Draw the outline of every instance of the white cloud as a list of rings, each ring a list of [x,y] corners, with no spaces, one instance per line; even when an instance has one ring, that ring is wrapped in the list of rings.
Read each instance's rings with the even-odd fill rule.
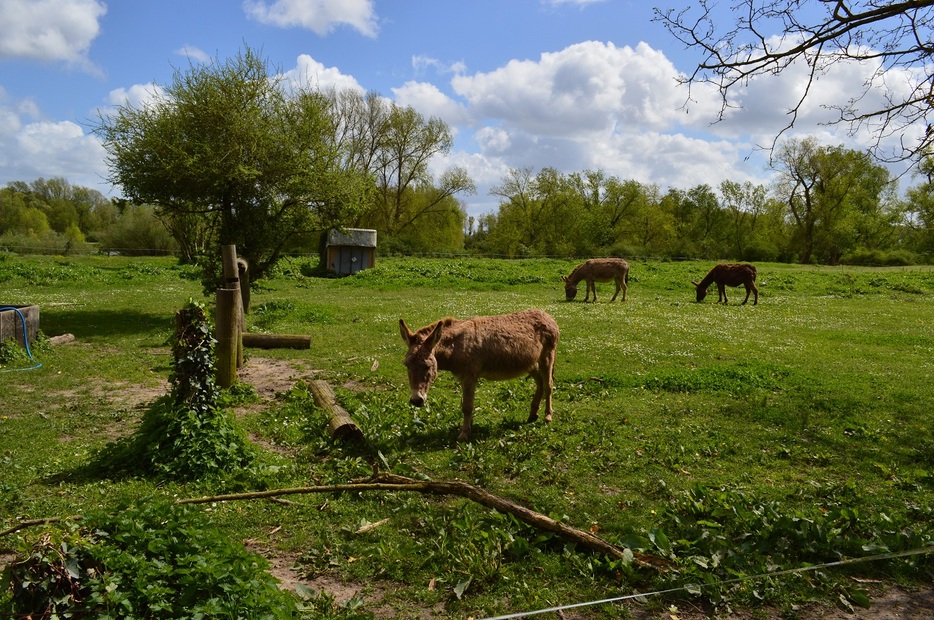
[[[91,44],[100,32],[100,20],[108,10],[101,0],[0,0],[0,58],[23,58],[51,62],[60,61],[79,66],[91,71],[97,71],[87,57]]]
[[[675,69],[663,54],[642,43],[635,48],[591,41],[573,45],[558,52],[542,54],[538,61],[511,61],[503,67],[488,73],[456,77],[451,81],[455,92],[468,101],[474,114],[479,117],[494,118],[531,133],[571,137],[611,131],[618,126],[636,126],[642,129],[667,129],[682,121],[684,113],[678,109],[685,96],[677,90]]]
[[[243,7],[248,17],[262,23],[284,28],[297,27],[308,29],[321,36],[325,36],[340,25],[348,25],[368,37],[375,37],[378,30],[373,0],[276,0],[270,3],[265,0],[244,0]]]
[[[137,84],[127,88],[119,88],[110,91],[107,98],[107,104],[112,107],[127,105],[132,108],[139,109],[152,102],[163,98],[165,94],[163,87],[157,84],[151,83],[147,84]]]
[[[351,89],[361,91],[365,89],[351,76],[345,75],[338,69],[334,67],[327,67],[307,54],[297,56],[295,68],[285,72],[282,76],[286,83],[296,88],[308,88],[325,90],[333,88],[337,90]]]
[[[16,181],[30,182],[38,178],[62,177],[77,185],[95,188],[104,193],[110,193],[110,186],[104,179],[107,172],[105,161],[105,150],[95,136],[87,133],[78,125],[70,121],[52,122],[41,121],[27,122],[11,107],[0,106],[0,184]]]
[[[454,93],[465,101],[463,134],[468,125],[474,128],[471,136],[462,136],[462,141],[472,139],[481,154],[464,162],[472,174],[530,166],[536,170],[549,166],[566,173],[598,168],[622,178],[666,186],[689,187],[704,183],[715,184],[724,179],[753,180],[761,171],[743,162],[742,148],[708,133],[707,125],[720,107],[709,89],[699,89],[705,96],[690,105],[690,114],[683,109],[687,92],[677,85],[678,72],[664,54],[643,43],[633,48],[593,41],[576,44],[556,52],[542,54],[537,61],[512,61],[492,72],[455,76],[451,82]],[[434,109],[450,108],[455,102],[445,103],[440,92],[433,99],[423,95],[421,102],[432,101]]]
[[[212,60],[211,56],[199,48],[193,46],[187,45],[177,49],[175,53],[186,58],[190,61],[202,64],[209,64]]]
[[[438,117],[454,129],[465,123],[469,120],[469,113],[464,107],[443,93],[438,87],[431,83],[410,81],[405,83],[402,87],[392,89],[394,96],[394,101],[401,106],[410,106],[425,116]]]

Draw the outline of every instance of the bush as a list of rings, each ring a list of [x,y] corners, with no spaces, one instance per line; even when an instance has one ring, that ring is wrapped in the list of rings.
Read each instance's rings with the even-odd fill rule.
[[[64,530],[45,532],[32,542],[21,541],[21,558],[5,568],[3,581],[9,592],[0,598],[0,611],[5,617],[38,618],[198,618],[237,618],[246,616],[272,619],[297,617],[296,598],[279,589],[264,559],[228,538],[194,509],[145,498],[139,505],[122,505],[115,513],[90,513],[83,521]]]
[[[848,265],[875,266],[904,266],[917,264],[920,262],[918,257],[912,253],[904,250],[887,251],[877,250],[858,250],[842,256],[840,263]]]

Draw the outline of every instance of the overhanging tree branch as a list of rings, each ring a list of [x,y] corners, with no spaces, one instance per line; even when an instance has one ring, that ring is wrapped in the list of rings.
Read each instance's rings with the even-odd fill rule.
[[[930,68],[934,43],[934,0],[821,0],[822,8],[812,3],[783,0],[738,0],[732,7],[730,15],[721,17],[708,0],[701,0],[695,7],[678,11],[655,9],[655,18],[679,41],[702,55],[694,70],[680,81],[689,87],[687,101],[692,101],[691,87],[702,84],[715,85],[721,97],[720,121],[729,109],[737,107],[736,92],[757,76],[779,74],[795,63],[805,62],[809,69],[803,93],[789,112],[790,119],[779,135],[791,128],[818,78],[838,63],[876,63],[877,67],[861,86],[862,93],[838,105],[826,106],[838,112],[836,123],[848,124],[852,133],[867,125],[874,136],[873,154],[882,161],[918,160],[934,147],[934,133],[930,121],[934,104],[934,71]],[[859,109],[857,104],[867,102],[869,92],[881,93],[886,103],[876,109]],[[920,138],[899,139],[896,146],[884,146],[881,140],[913,130]]]

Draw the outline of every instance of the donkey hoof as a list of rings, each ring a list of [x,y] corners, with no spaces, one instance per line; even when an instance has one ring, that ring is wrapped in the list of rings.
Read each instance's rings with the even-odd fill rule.
[[[527,423],[535,422],[538,418],[538,414],[536,413],[532,413],[528,418]]]
[[[469,437],[468,433],[461,431],[463,432],[460,432],[457,438],[457,442],[464,442],[469,441]]]

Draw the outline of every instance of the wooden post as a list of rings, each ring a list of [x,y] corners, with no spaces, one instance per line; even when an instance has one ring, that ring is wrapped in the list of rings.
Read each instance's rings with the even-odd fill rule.
[[[230,388],[237,380],[237,352],[240,339],[239,316],[239,291],[235,289],[218,289],[216,296],[216,316],[217,346],[216,350],[217,364],[216,376],[218,385],[223,388]]]
[[[313,380],[309,386],[316,404],[327,411],[329,415],[329,431],[332,438],[343,440],[348,439],[358,441],[363,439],[363,434],[350,415],[337,401],[335,394],[329,385],[323,380]]]
[[[243,303],[239,275],[235,245],[222,245],[222,260],[225,284],[223,288],[236,290],[236,306],[237,326],[240,332],[245,331],[245,321],[243,313]],[[242,343],[238,337],[236,353],[236,360],[237,368],[242,367],[244,359],[243,356]]]

